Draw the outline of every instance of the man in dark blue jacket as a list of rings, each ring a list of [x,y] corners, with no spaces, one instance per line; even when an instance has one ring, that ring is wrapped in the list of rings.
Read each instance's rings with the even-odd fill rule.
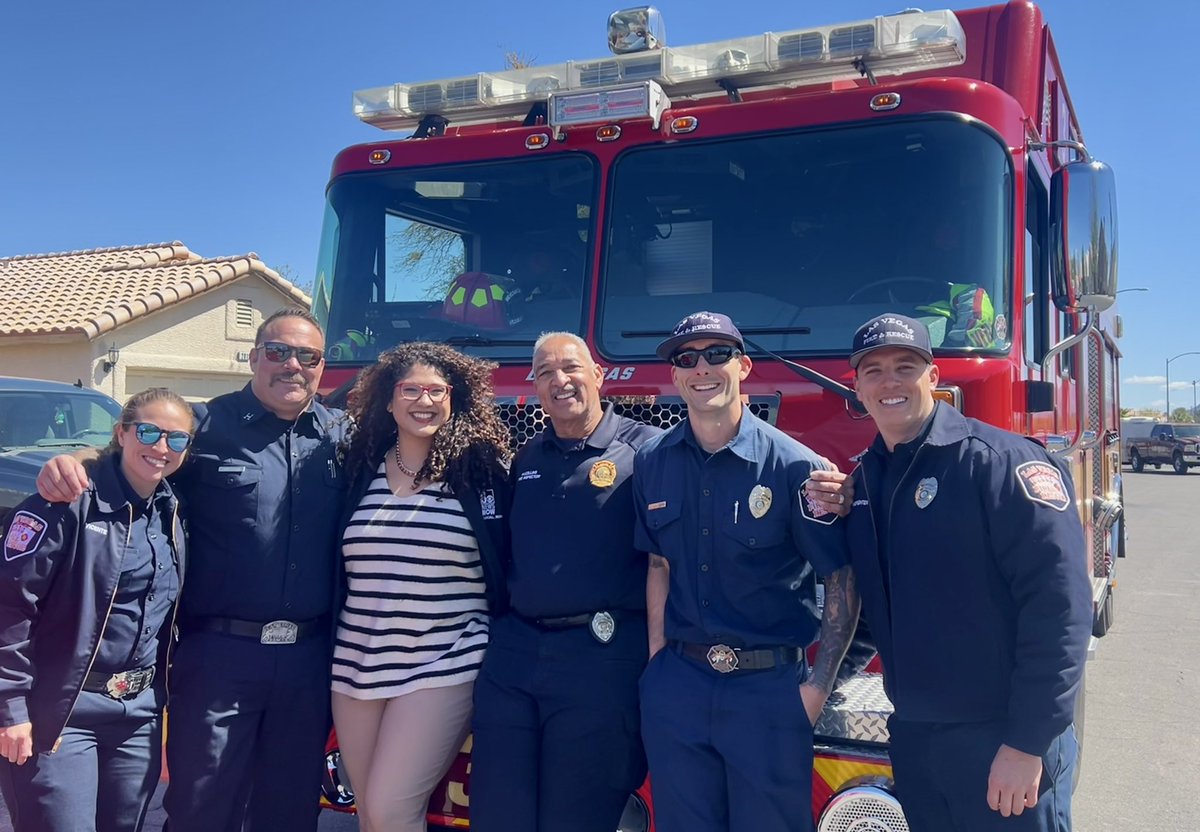
[[[887,314],[867,322],[856,333],[851,358],[858,394],[880,432],[855,471],[855,499],[846,531],[863,609],[883,661],[886,689],[896,708],[889,723],[894,774],[901,802],[913,832],[1070,829],[1070,794],[1077,746],[1072,724],[1091,625],[1091,601],[1084,540],[1071,479],[1065,467],[1036,442],[980,422],[933,398],[939,377],[924,324],[901,315]]]

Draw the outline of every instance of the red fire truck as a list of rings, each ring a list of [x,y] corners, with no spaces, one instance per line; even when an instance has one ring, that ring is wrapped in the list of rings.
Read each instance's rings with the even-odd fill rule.
[[[1116,204],[1111,170],[1088,155],[1051,35],[1038,8],[1025,1],[964,11],[918,11],[679,47],[663,42],[659,13],[650,7],[617,12],[610,21],[608,57],[373,88],[354,94],[356,116],[389,132],[384,141],[348,148],[334,160],[313,304],[328,333],[327,391],[344,390],[380,350],[411,340],[439,340],[499,363],[495,391],[519,443],[543,427],[530,376],[531,346],[540,332],[566,330],[582,335],[606,367],[605,395],[626,413],[665,427],[679,422],[685,411],[653,347],[683,315],[702,308],[730,314],[746,337],[755,368],[743,387],[752,411],[847,468],[874,433],[849,388],[848,346],[859,323],[888,310],[920,317],[930,325],[944,400],[973,417],[1038,438],[1071,461],[1088,541],[1097,637],[1112,623],[1115,560],[1124,550],[1119,440]],[[890,709],[877,674],[865,671],[840,688],[820,721],[812,807],[821,830],[908,828],[888,780],[886,719]],[[464,754],[431,805],[431,824],[466,827],[469,761]],[[644,791],[632,797],[621,830],[650,829]],[[331,746],[328,798],[350,802]]]

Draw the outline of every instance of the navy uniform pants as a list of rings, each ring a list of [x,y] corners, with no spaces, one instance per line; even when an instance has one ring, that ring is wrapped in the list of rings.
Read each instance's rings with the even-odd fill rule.
[[[186,633],[176,651],[172,668],[167,745],[170,780],[164,801],[170,832],[310,832],[316,829],[325,744],[330,726],[330,641],[324,631],[289,645],[261,645],[256,640],[206,632]]]
[[[813,731],[798,691],[804,667],[800,664],[781,665],[771,669],[720,674],[705,663],[686,657],[669,645],[652,658],[641,680],[642,726],[650,767],[656,829],[661,832],[812,832],[812,799]]]
[[[1003,722],[958,724],[904,722],[894,718],[888,722],[891,735],[890,752],[898,796],[912,832],[1071,832],[1070,798],[1078,749],[1073,727],[1055,739],[1042,759],[1043,771],[1037,806],[1025,808],[1020,816],[1003,817],[987,805],[987,784],[992,761],[1002,742]]]
[[[129,701],[117,701],[98,693],[81,692],[56,752],[36,754],[20,766],[0,759],[0,783],[16,832],[76,832],[81,829],[102,832],[136,832],[142,828],[147,809],[161,774],[161,715],[155,704],[155,691],[150,688]]]
[[[595,641],[587,625],[545,632],[511,614],[493,621],[487,653],[476,684],[470,790],[470,815],[472,832],[614,832],[629,795],[645,780],[646,763],[639,733],[638,681],[648,653],[645,619],[640,616],[620,618],[612,641],[605,645]]]

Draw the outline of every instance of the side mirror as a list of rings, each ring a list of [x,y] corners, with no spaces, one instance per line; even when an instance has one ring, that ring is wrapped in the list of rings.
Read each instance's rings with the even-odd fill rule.
[[[1055,304],[1063,311],[1080,312],[1089,308],[1102,312],[1114,303],[1117,286],[1117,216],[1115,179],[1112,169],[1100,161],[1086,159],[1068,163],[1054,173],[1051,184],[1051,272]]]

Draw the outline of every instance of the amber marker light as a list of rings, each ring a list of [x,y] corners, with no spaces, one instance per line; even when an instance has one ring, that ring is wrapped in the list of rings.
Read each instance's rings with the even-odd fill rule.
[[[373,165],[382,165],[387,163],[391,158],[391,154],[390,150],[384,149],[377,149],[371,151],[368,158],[369,163]]]
[[[961,411],[963,406],[963,398],[961,389],[956,386],[950,386],[948,387],[939,387],[934,390],[932,394],[934,400],[943,402]]]
[[[547,133],[537,133],[526,136],[525,143],[526,150],[536,150],[544,148],[549,145],[550,137]]]
[[[606,125],[597,129],[596,134],[596,139],[601,142],[610,142],[619,139],[621,135],[621,129],[619,125]]]
[[[673,134],[683,134],[692,132],[696,130],[699,124],[697,116],[682,116],[672,119],[670,125],[670,129]]]
[[[872,97],[870,104],[870,108],[875,111],[882,111],[893,110],[899,107],[901,102],[901,97],[899,93],[891,92],[886,93],[879,93]]]

